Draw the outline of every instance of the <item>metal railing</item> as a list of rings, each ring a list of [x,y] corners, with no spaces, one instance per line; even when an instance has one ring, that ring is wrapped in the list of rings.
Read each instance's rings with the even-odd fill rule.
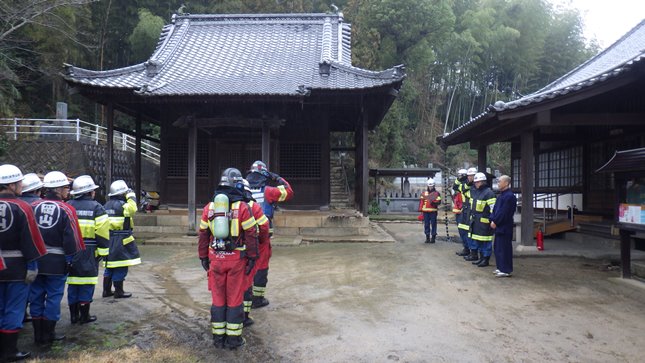
[[[89,142],[97,145],[107,143],[107,128],[99,125],[90,123],[79,119],[42,119],[20,118],[0,118],[0,128],[14,141],[22,140],[26,141],[41,140],[74,140],[78,142]],[[128,134],[114,130],[113,137],[114,148],[132,152],[136,152],[136,138]],[[160,149],[159,144],[148,140],[141,140],[141,155],[158,164],[160,163]]]

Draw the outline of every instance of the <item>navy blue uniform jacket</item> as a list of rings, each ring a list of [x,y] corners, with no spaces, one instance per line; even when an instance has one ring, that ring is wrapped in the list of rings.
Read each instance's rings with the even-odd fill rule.
[[[509,188],[500,193],[496,200],[492,213],[488,219],[496,224],[495,234],[512,234],[513,222],[513,216],[516,210],[517,204],[517,200],[515,196]]]

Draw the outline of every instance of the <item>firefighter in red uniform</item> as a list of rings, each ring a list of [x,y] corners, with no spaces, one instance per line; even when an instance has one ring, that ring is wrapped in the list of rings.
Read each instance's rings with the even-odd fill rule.
[[[269,222],[268,218],[264,214],[260,205],[253,198],[248,181],[245,178],[243,181],[245,200],[249,205],[258,226],[258,241],[260,245],[259,249],[261,252],[264,248],[262,246],[266,246],[270,243]],[[259,264],[255,264],[255,265],[251,272],[247,277],[246,289],[244,293],[244,309],[245,315],[244,326],[247,327],[253,324],[254,320],[249,315],[251,310],[253,294],[252,290],[255,276]]]
[[[22,352],[17,350],[18,333],[22,329],[25,307],[29,292],[29,284],[38,276],[36,260],[47,253],[43,240],[35,220],[31,206],[16,197],[21,194],[23,176],[20,170],[14,165],[6,164],[0,166],[0,248],[6,266],[0,273],[0,361],[16,361],[30,357],[30,352]]]
[[[438,206],[441,202],[440,194],[435,189],[435,185],[433,179],[428,179],[427,184],[427,190],[421,194],[419,206],[419,211],[423,213],[424,221],[424,230],[426,237],[425,243],[435,243],[437,231],[437,222]],[[430,234],[432,237],[430,240]]]
[[[277,174],[269,172],[265,163],[258,160],[252,164],[250,172],[246,178],[249,182],[253,198],[258,202],[269,221],[270,236],[273,232],[273,217],[276,203],[290,200],[294,193],[289,183]],[[270,241],[265,244],[260,244],[260,256],[258,263],[257,271],[254,278],[252,308],[260,308],[269,304],[269,302],[265,297],[268,280],[269,261],[272,253]],[[270,181],[276,183],[277,187],[267,185]]]
[[[47,249],[47,255],[38,260],[38,275],[30,288],[30,312],[34,329],[34,336],[36,344],[49,344],[56,340],[62,340],[66,336],[56,336],[55,328],[61,314],[60,306],[63,295],[68,272],[75,254],[85,249],[76,212],[73,207],[62,201],[67,198],[69,190],[69,181],[63,173],[58,171],[51,171],[43,179],[45,190],[45,198],[35,203],[34,214]]]
[[[198,247],[198,253],[202,266],[208,273],[208,285],[212,295],[211,318],[211,327],[214,345],[220,348],[226,347],[234,349],[245,344],[242,334],[244,318],[243,300],[246,278],[251,273],[258,255],[258,238],[257,225],[249,206],[244,200],[243,187],[235,186],[242,183],[242,176],[238,169],[228,168],[223,172],[219,185],[215,191],[213,202],[208,203],[204,208],[200,224]]]

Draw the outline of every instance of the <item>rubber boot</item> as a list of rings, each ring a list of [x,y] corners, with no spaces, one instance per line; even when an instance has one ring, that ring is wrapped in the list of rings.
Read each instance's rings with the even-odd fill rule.
[[[462,251],[458,252],[456,252],[455,251],[456,255],[464,257],[469,255],[470,254],[470,250],[467,248],[463,248]]]
[[[71,324],[75,324],[78,322],[79,318],[79,305],[78,303],[74,303],[69,305],[70,314],[70,318]]]
[[[0,333],[0,346],[2,346],[2,353],[3,353],[1,357],[3,362],[13,362],[23,360],[30,356],[30,352],[22,352],[17,349],[18,335],[18,331],[13,333]]]
[[[467,261],[475,261],[479,260],[478,253],[478,251],[476,250],[470,250],[470,255],[469,255],[463,258]]]
[[[243,323],[243,327],[248,327],[254,324],[254,319],[250,317],[250,313],[249,312],[245,312],[245,319]]]
[[[478,260],[472,262],[472,264],[477,265],[483,261],[485,257],[484,257],[482,253],[480,253],[479,256],[480,256]]]
[[[230,350],[236,349],[242,346],[246,343],[246,341],[243,337],[239,336],[228,336],[226,337],[225,346],[230,349],[232,349]]]
[[[111,277],[105,276],[104,275],[103,282],[103,290],[102,297],[109,297],[114,295],[114,293],[112,290],[112,281]]]
[[[428,235],[426,235],[425,243],[430,243],[430,236]]]
[[[41,345],[45,344],[45,341],[43,333],[44,333],[43,328],[43,319],[32,319],[32,324],[34,332],[34,341],[36,345]]]
[[[129,298],[133,295],[132,294],[124,291],[123,288],[123,282],[125,281],[115,281],[113,282],[115,289],[114,294],[114,298]]]
[[[476,265],[479,267],[484,267],[489,266],[490,255],[486,257],[482,257],[484,258]]]
[[[79,304],[80,316],[80,324],[84,324],[96,321],[97,317],[93,315],[90,315],[90,303],[85,303],[87,304]]]
[[[65,339],[67,337],[64,335],[60,335],[56,334],[56,329],[57,321],[49,320],[42,320],[43,328],[43,339],[47,345],[47,343],[52,343],[55,341],[60,341]]]
[[[433,244],[436,242],[436,235],[432,235],[430,243]]]
[[[225,340],[226,336],[222,334],[223,335],[219,335],[213,334],[213,343],[216,348],[224,348],[225,346]]]
[[[269,305],[269,301],[265,298],[263,297],[253,297],[252,304],[252,309],[256,309]]]

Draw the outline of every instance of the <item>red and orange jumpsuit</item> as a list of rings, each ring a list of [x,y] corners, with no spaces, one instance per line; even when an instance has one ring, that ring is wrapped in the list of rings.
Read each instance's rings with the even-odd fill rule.
[[[244,318],[243,299],[247,278],[245,274],[248,259],[256,260],[258,255],[257,230],[257,224],[251,212],[251,208],[245,201],[232,201],[230,205],[230,240],[234,246],[229,250],[216,250],[212,245],[214,230],[213,218],[214,212],[214,203],[209,203],[204,207],[200,224],[198,248],[198,252],[200,259],[208,258],[210,262],[208,273],[208,285],[212,295],[211,318],[212,334],[218,336],[241,337]]]

